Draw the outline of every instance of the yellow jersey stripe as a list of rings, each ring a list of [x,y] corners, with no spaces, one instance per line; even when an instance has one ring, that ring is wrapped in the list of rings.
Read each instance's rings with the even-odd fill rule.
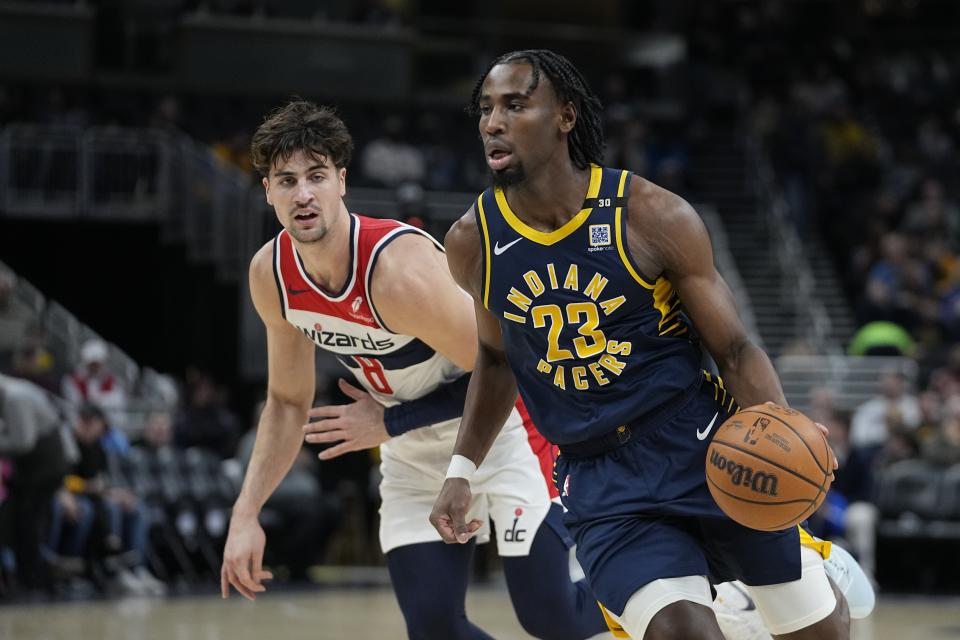
[[[672,331],[677,329],[677,328],[682,326],[679,321],[676,322],[666,329],[660,331],[659,335],[662,336],[668,335]]]
[[[669,280],[662,276],[656,280],[653,295],[653,302],[654,306],[659,312],[661,316],[660,327],[665,323],[675,298],[675,292]],[[659,335],[663,335],[667,331],[661,331]]]
[[[484,281],[482,301],[485,308],[489,309],[489,297],[491,270],[491,249],[489,239],[489,234],[483,205],[482,195],[477,201],[479,215],[484,242],[485,253],[484,268]]]
[[[815,538],[799,525],[797,526],[800,537],[800,544],[816,551],[825,559],[829,558],[831,551],[832,544],[830,541],[822,540]]]
[[[617,207],[615,211],[615,236],[618,252],[624,265],[632,277],[643,287],[652,290],[655,286],[645,281],[635,270],[626,253],[625,246],[625,241],[621,231],[622,211],[622,207]],[[622,197],[628,171],[622,171],[618,188],[618,197]]]
[[[578,229],[590,215],[592,208],[581,209],[574,217],[558,229],[550,232],[545,232],[534,229],[519,219],[510,207],[502,188],[497,187],[495,191],[495,197],[501,213],[507,224],[523,237],[540,244],[549,246],[565,238]],[[596,165],[591,165],[591,174],[586,199],[596,198],[599,192],[603,173],[602,169]]]

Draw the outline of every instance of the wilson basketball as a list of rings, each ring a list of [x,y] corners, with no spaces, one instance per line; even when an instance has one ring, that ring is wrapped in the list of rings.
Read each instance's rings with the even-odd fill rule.
[[[833,454],[824,435],[814,422],[798,411],[764,403],[744,409],[724,422],[717,431],[708,449],[706,464],[707,485],[719,507],[736,522],[754,529],[769,531],[782,530],[800,523],[814,513],[822,502],[833,480]]]

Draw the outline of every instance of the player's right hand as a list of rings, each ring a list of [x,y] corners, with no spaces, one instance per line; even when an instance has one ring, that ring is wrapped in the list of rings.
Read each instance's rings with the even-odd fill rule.
[[[221,590],[223,599],[229,596],[231,584],[242,595],[250,600],[255,600],[256,594],[265,591],[266,587],[261,582],[274,578],[271,572],[262,570],[262,562],[265,545],[265,535],[255,515],[235,515],[231,520],[224,551],[224,557],[221,572]]]
[[[430,522],[437,530],[445,543],[467,543],[482,526],[482,521],[474,519],[467,523],[466,518],[472,499],[469,482],[462,478],[447,478],[444,483],[430,516]]]

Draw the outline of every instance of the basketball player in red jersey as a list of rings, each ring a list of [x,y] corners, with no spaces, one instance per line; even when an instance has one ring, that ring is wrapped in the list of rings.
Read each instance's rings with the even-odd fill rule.
[[[381,453],[381,543],[410,638],[479,639],[491,637],[467,620],[464,603],[474,545],[446,545],[428,521],[430,510],[443,482],[456,437],[477,341],[471,302],[450,276],[442,247],[427,234],[397,221],[374,219],[350,213],[342,200],[352,143],[345,125],[328,109],[298,100],[272,113],[253,136],[252,157],[283,230],[254,256],[248,273],[253,302],[267,329],[269,390],[250,464],[232,515],[222,570],[222,595],[228,597],[230,584],[250,600],[265,589],[263,581],[272,577],[261,566],[266,537],[257,520],[260,509],[290,467],[303,442],[336,444],[320,455],[325,458],[380,445]],[[489,535],[488,520],[494,520],[508,588],[520,623],[532,635],[542,638],[589,638],[608,627],[585,582],[570,580],[568,539],[560,518],[560,506],[551,503],[541,469],[516,411],[512,411],[484,466],[474,477],[473,530],[482,538]],[[333,352],[362,389],[341,380],[341,389],[355,401],[348,405],[313,408],[315,347]]]

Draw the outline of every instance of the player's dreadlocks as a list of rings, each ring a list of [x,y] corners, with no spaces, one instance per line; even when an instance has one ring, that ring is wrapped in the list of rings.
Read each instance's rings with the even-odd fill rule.
[[[492,68],[497,65],[522,61],[528,61],[533,69],[533,77],[527,92],[535,91],[540,81],[541,73],[545,74],[550,81],[560,102],[572,102],[577,113],[577,120],[568,137],[569,154],[574,165],[580,169],[585,169],[592,163],[601,164],[605,146],[601,114],[602,106],[599,99],[592,91],[583,75],[567,58],[550,50],[536,49],[509,52],[495,59],[480,77],[473,90],[468,112],[475,116],[479,114],[478,100],[483,83]]]

